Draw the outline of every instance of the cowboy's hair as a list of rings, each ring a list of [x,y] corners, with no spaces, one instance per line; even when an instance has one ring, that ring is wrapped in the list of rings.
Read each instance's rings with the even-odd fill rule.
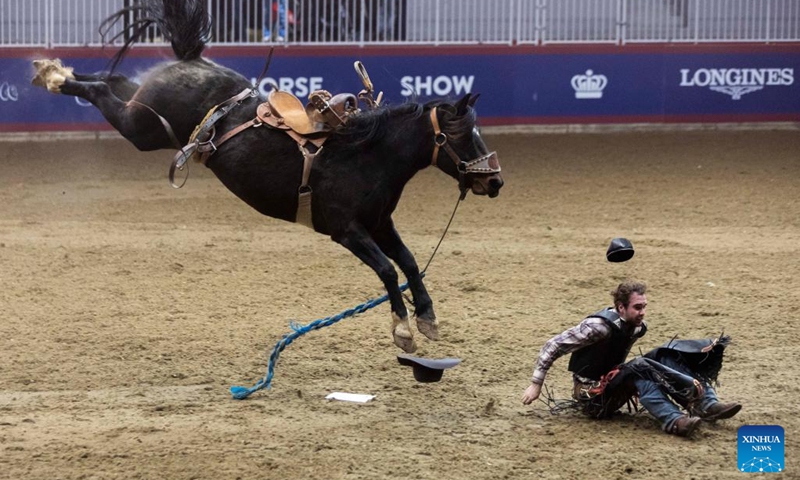
[[[641,295],[646,294],[647,287],[645,283],[637,280],[628,280],[619,284],[616,289],[611,292],[611,294],[614,300],[614,307],[621,303],[623,306],[627,307],[632,293],[637,293]]]

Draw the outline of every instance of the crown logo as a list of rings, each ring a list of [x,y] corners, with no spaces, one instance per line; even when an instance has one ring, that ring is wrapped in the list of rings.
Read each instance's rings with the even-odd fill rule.
[[[595,75],[591,69],[588,69],[585,74],[579,74],[572,77],[571,84],[575,92],[575,99],[597,99],[602,98],[603,90],[607,85],[608,81],[607,77],[604,75]]]

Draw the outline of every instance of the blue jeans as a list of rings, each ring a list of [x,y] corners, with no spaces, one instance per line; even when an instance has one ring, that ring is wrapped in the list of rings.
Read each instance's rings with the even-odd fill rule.
[[[274,24],[277,28],[278,34],[274,40],[272,37],[272,33],[271,26],[265,25],[263,29],[263,37],[264,41],[272,41],[270,40],[283,41],[286,36],[286,0],[277,0],[277,18],[274,22]],[[272,18],[273,18],[271,10],[273,2],[269,1],[265,7],[264,15],[267,21]]]
[[[680,407],[674,403],[663,387],[648,379],[638,377],[633,381],[639,393],[639,401],[642,406],[661,423],[664,430],[668,430],[678,418],[685,414]],[[670,358],[665,358],[660,363],[665,366],[675,375],[683,377],[688,381],[693,381],[692,371]],[[705,410],[718,401],[715,391],[709,384],[703,383],[705,391],[699,406],[700,410]]]

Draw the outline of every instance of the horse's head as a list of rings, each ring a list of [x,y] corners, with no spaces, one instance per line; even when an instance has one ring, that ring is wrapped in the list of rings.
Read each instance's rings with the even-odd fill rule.
[[[467,94],[455,104],[438,104],[431,109],[430,116],[435,136],[432,164],[451,176],[459,180],[459,186],[464,196],[469,189],[476,195],[487,195],[492,198],[497,196],[504,182],[500,173],[501,169],[495,152],[489,152],[477,129],[475,112],[472,107],[479,96]]]

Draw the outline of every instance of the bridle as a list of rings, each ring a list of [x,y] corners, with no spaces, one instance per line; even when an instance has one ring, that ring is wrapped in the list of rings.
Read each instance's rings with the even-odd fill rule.
[[[461,199],[465,197],[467,189],[466,178],[467,174],[495,174],[501,171],[496,151],[490,152],[475,159],[464,161],[449,144],[447,134],[441,131],[438,120],[437,113],[437,106],[431,109],[430,117],[434,132],[434,146],[431,165],[440,168],[438,164],[438,159],[441,147],[455,163],[458,173],[459,188],[461,191]]]

